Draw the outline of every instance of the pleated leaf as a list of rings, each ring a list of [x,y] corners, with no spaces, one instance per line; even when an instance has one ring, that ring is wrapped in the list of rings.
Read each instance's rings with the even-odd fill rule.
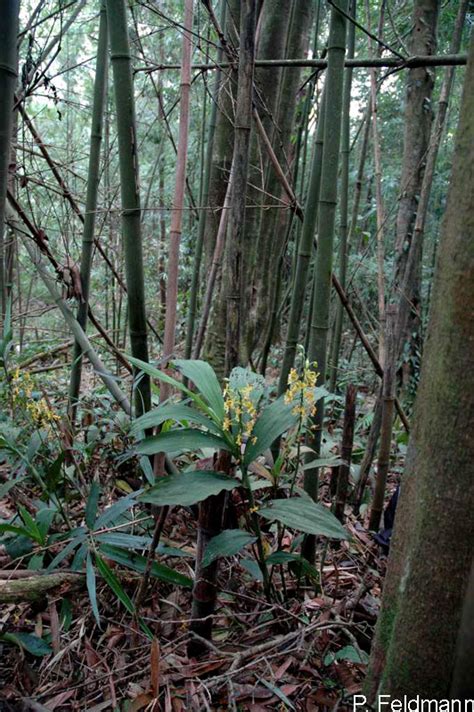
[[[146,438],[138,444],[137,449],[138,453],[144,455],[153,455],[160,452],[167,454],[179,451],[195,451],[203,448],[222,449],[229,450],[230,447],[225,440],[214,434],[190,428],[182,428],[184,429],[170,431]]]
[[[237,529],[225,530],[210,540],[204,553],[203,562],[203,566],[209,566],[215,560],[220,557],[233,556],[246,546],[256,541],[256,537],[244,531]]]
[[[244,465],[248,465],[272,445],[275,440],[297,423],[298,416],[293,414],[292,410],[294,406],[285,404],[283,397],[281,397],[264,409],[257,421],[253,429],[251,438],[247,443],[244,455]],[[255,442],[252,441],[256,438]]]
[[[206,499],[210,496],[219,494],[223,490],[229,491],[241,485],[240,481],[225,474],[212,471],[190,471],[167,476],[162,478],[149,490],[140,496],[140,501],[160,506],[173,505],[189,506]]]
[[[348,534],[335,516],[324,506],[306,498],[294,497],[289,499],[272,500],[267,507],[259,510],[259,514],[267,520],[276,520],[290,528],[314,535],[337,539],[349,539]]]

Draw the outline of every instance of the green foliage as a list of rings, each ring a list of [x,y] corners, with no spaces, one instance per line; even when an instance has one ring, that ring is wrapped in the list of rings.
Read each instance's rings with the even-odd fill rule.
[[[273,500],[269,502],[267,507],[259,510],[259,514],[267,520],[276,520],[293,529],[318,536],[323,536],[336,539],[348,539],[348,535],[345,529],[331,512],[324,506],[314,502],[306,497],[295,497],[285,500]]]
[[[245,547],[255,542],[256,537],[244,531],[237,529],[225,530],[211,539],[206,548],[203,559],[203,566],[206,567],[219,557],[234,556]]]
[[[139,501],[159,506],[174,505],[189,506],[215,495],[224,490],[229,491],[243,484],[234,478],[219,472],[198,470],[180,473],[163,477],[152,487],[139,497]]]

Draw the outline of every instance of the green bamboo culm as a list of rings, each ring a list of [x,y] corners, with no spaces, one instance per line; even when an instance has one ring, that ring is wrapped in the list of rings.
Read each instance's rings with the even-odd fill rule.
[[[191,358],[196,318],[200,272],[203,252],[207,213],[206,207],[209,199],[210,179],[211,175],[215,132],[217,121],[217,111],[221,80],[221,71],[218,64],[222,61],[223,51],[222,46],[219,45],[217,56],[217,66],[209,124],[203,179],[201,203],[202,207],[199,217],[198,229],[190,291],[185,346],[185,358]],[[227,3],[223,0],[221,4],[220,26],[225,28]]]
[[[267,360],[275,329],[281,290],[281,278],[289,233],[295,214],[277,211],[262,211],[260,229],[261,237],[265,252],[263,262],[267,265],[263,280],[267,282],[267,298],[260,301],[260,305],[267,308],[258,317],[259,323],[265,324],[261,368],[261,374],[265,374]],[[284,68],[279,89],[277,120],[278,131],[274,131],[274,151],[280,163],[288,172],[288,177],[292,177],[293,186],[296,186],[296,167],[298,163],[301,141],[297,141],[294,164],[295,171],[288,165],[288,157],[291,146],[291,135],[294,128],[297,102],[301,73],[301,68]],[[293,3],[287,38],[285,58],[295,58],[302,56],[307,48],[307,32],[311,24],[312,2],[305,0],[299,3]],[[281,190],[279,179],[272,165],[268,167],[267,172],[266,191],[267,195],[278,195]],[[269,269],[276,255],[278,259],[276,269]]]
[[[0,109],[0,328],[2,327],[6,309],[6,276],[4,242],[5,220],[5,208],[8,180],[8,171],[10,159],[10,146],[13,127],[13,117],[14,95],[17,78],[17,45],[19,14],[19,0],[3,0],[1,10],[0,35],[0,95],[2,99]]]
[[[352,67],[346,67],[345,72],[342,121],[341,128],[341,167],[339,225],[339,282],[345,290],[346,281],[348,248],[348,219],[349,185],[350,132],[350,114],[352,79],[353,71]],[[332,344],[330,370],[330,383],[329,390],[334,393],[337,383],[338,365],[341,342],[344,312],[344,308],[342,303],[339,299],[336,306],[336,312]],[[353,58],[355,47],[355,24],[350,22],[348,27],[347,48],[347,58]],[[351,0],[351,14],[355,18],[356,4],[355,0]]]
[[[90,285],[90,277],[93,253],[95,222],[100,172],[100,157],[102,138],[104,111],[107,92],[107,52],[108,48],[107,25],[107,18],[105,0],[101,4],[99,26],[99,33],[93,101],[86,203],[86,207],[83,230],[80,273],[82,289],[82,301],[78,308],[77,319],[82,329],[86,332]],[[82,351],[77,339],[74,344],[73,359],[69,390],[69,411],[71,423],[74,423],[81,382],[82,364]]]
[[[125,0],[106,0],[107,16],[114,19],[108,25],[116,109],[121,189],[122,213],[122,230],[125,260],[125,267],[128,295],[128,311],[130,342],[132,355],[147,363],[148,354],[141,227],[139,183],[134,96]],[[149,409],[151,399],[149,378],[142,374],[135,387],[135,409],[137,417]]]
[[[346,21],[343,12],[347,12],[348,0],[341,1],[338,6],[342,12],[334,7],[331,11],[328,47],[328,66],[326,78],[325,116],[321,182],[318,217],[318,248],[316,254],[314,296],[308,354],[310,361],[317,364],[319,374],[317,382],[319,386],[325,382],[326,373],[332,269],[337,195],[338,172],[343,102],[344,67],[346,35]],[[317,402],[317,411],[313,424],[312,434],[308,439],[308,444],[318,455],[320,451],[324,416],[324,398]],[[318,468],[305,469],[304,482],[304,490],[316,501],[318,494]],[[309,534],[304,540],[302,552],[308,561],[313,562],[315,558],[315,537]]]
[[[299,242],[297,260],[292,292],[285,349],[279,382],[279,395],[283,394],[287,387],[289,373],[294,364],[300,329],[309,269],[315,236],[319,205],[319,198],[321,183],[326,97],[326,88],[322,96],[317,128],[316,132],[308,193],[301,236]]]

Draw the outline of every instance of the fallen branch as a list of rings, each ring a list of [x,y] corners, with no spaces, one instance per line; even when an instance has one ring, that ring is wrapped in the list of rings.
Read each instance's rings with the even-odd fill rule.
[[[8,573],[11,579],[5,580],[0,580],[0,603],[12,603],[33,602],[41,600],[45,595],[50,594],[60,587],[69,590],[78,589],[84,584],[85,578],[83,574],[74,572],[59,572],[48,574],[34,574],[30,571],[28,577],[12,578],[20,573],[16,571],[2,572],[2,575]]]

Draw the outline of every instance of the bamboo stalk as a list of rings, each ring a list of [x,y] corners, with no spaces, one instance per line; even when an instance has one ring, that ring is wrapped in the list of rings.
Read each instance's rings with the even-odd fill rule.
[[[375,490],[370,515],[369,528],[374,531],[378,531],[384,504],[385,491],[390,459],[395,393],[396,340],[395,335],[397,308],[394,304],[387,307],[386,340],[386,353],[382,392],[382,407],[380,441],[377,469],[377,476]]]
[[[122,213],[122,229],[125,258],[126,279],[128,292],[128,314],[131,349],[133,356],[143,361],[148,362],[147,322],[145,308],[145,304],[140,201],[134,96],[125,0],[106,0],[107,14],[114,21],[108,23],[110,48],[114,82],[121,185]],[[143,373],[135,387],[135,409],[138,416],[147,411],[151,404],[150,381],[148,376]]]
[[[341,129],[341,165],[339,223],[339,282],[345,290],[346,281],[348,248],[348,216],[349,194],[349,169],[350,147],[350,114],[353,68],[348,66],[345,70],[343,105],[343,111]],[[336,387],[338,371],[338,364],[342,333],[344,309],[340,299],[337,304],[332,344],[332,354],[330,368],[330,391],[334,392]],[[355,25],[351,22],[349,26],[347,46],[347,58],[353,58],[355,46]],[[350,14],[355,17],[356,9],[356,3],[352,0]]]
[[[13,116],[14,94],[17,77],[17,41],[19,18],[19,0],[6,0],[2,5],[2,19],[0,23],[0,95],[2,99],[0,114],[0,334],[6,310],[7,300],[5,252],[4,235],[7,188],[9,180],[10,149],[13,126]]]
[[[256,0],[244,0],[241,4],[241,31],[237,99],[236,106],[233,163],[234,178],[229,223],[228,248],[226,258],[226,268],[227,286],[225,298],[227,318],[226,339],[225,370],[227,374],[240,362],[241,317],[244,276],[243,272],[245,244],[244,228],[246,207],[245,202],[247,187],[252,109],[253,80],[255,49]]]
[[[462,54],[421,56],[415,55],[404,58],[391,57],[375,58],[362,58],[346,59],[344,63],[345,67],[362,68],[376,67],[381,68],[390,68],[397,70],[421,67],[452,66],[465,66],[467,62],[467,54]],[[325,70],[328,66],[328,59],[318,59],[298,58],[294,59],[255,60],[255,66],[260,68],[287,67],[307,67]],[[152,66],[142,67],[135,70],[149,72],[181,69],[181,64],[152,64]],[[216,63],[200,63],[192,65],[192,70],[201,71],[210,71],[218,69]],[[219,68],[226,69],[235,66],[235,62],[224,61],[220,63]]]
[[[190,359],[193,348],[193,341],[195,326],[200,273],[204,243],[204,235],[206,227],[207,217],[206,210],[201,210],[199,217],[198,232],[195,251],[192,277],[189,300],[186,334],[185,357]],[[202,190],[201,205],[208,205],[214,143],[214,138],[217,121],[217,110],[221,81],[221,72],[219,68],[216,74],[212,98],[211,112],[209,122]],[[223,1],[221,10],[220,25],[225,26],[227,3]],[[222,59],[223,49],[219,46],[217,56],[218,63]],[[201,347],[196,345],[195,350],[199,353]],[[203,324],[204,314],[200,323]]]
[[[191,56],[192,48],[191,35],[193,19],[193,0],[185,0],[184,30],[182,45],[182,63],[181,68],[179,129],[178,148],[176,171],[168,256],[168,272],[164,342],[164,358],[169,359],[174,352],[177,312],[178,280],[179,262],[179,249],[181,236],[188,146],[190,89],[191,79]],[[166,401],[169,391],[165,384],[161,384],[161,399]]]
[[[346,22],[343,13],[331,7],[330,31],[328,45],[328,64],[323,152],[321,182],[318,217],[318,248],[316,254],[313,311],[308,355],[311,362],[316,362],[319,373],[318,380],[319,384],[324,383],[326,378],[327,348],[334,236],[337,199],[338,160],[340,147],[345,48],[346,42]],[[324,398],[317,403],[317,413],[314,421],[315,429],[308,442],[318,456],[320,451],[324,413]],[[304,484],[305,491],[316,501],[318,494],[318,468],[305,469]],[[303,543],[303,555],[311,562],[315,560],[315,536],[308,535]],[[347,10],[348,2],[346,0],[339,5],[342,12]]]
[[[285,348],[280,375],[278,391],[280,395],[286,391],[289,373],[294,363],[299,335],[311,259],[318,215],[321,180],[322,161],[325,125],[326,97],[328,91],[324,90],[321,102],[317,128],[315,138],[307,200],[305,208],[302,231],[299,243],[296,267],[290,307]]]
[[[342,464],[338,466],[336,473],[333,473],[333,478],[335,475],[337,485],[334,512],[336,517],[342,522],[344,522],[344,512],[348,491],[351,460],[352,456],[354,430],[356,410],[356,404],[357,388],[352,384],[348,384],[346,394],[341,451]]]
[[[87,331],[87,320],[94,239],[95,221],[100,173],[100,154],[102,139],[103,121],[107,90],[107,51],[108,47],[107,32],[107,16],[104,0],[102,0],[100,9],[99,32],[91,125],[89,165],[88,174],[85,217],[83,229],[81,263],[80,272],[82,292],[82,300],[79,306],[77,318],[83,330]],[[82,360],[82,355],[79,344],[75,342],[73,351],[72,364],[69,388],[69,413],[72,427],[74,424],[81,382]]]

